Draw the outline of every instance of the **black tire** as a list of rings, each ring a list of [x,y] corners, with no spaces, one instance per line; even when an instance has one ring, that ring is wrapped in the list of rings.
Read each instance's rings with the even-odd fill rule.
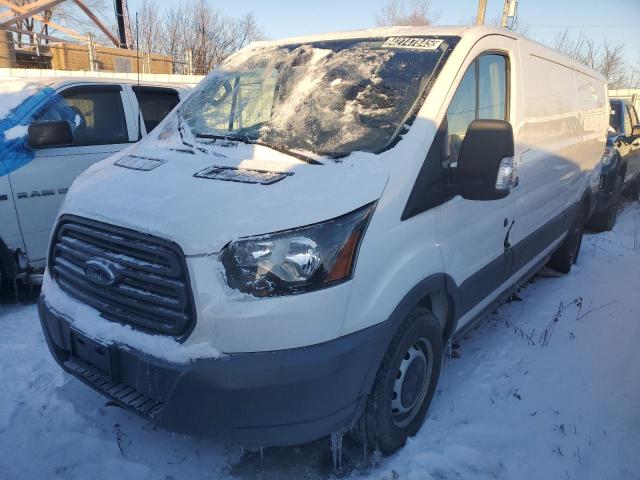
[[[616,180],[614,187],[610,204],[606,210],[595,215],[590,220],[588,226],[591,229],[598,232],[611,231],[616,224],[618,211],[622,195],[623,183],[623,178],[619,176]]]
[[[581,206],[577,212],[575,220],[566,237],[556,252],[554,253],[549,261],[548,266],[557,271],[566,274],[570,272],[572,266],[577,263],[578,256],[579,256],[584,228],[585,209]]]
[[[436,317],[423,307],[416,307],[407,317],[393,338],[380,367],[363,413],[354,430],[355,437],[373,450],[377,449],[386,454],[393,453],[404,445],[408,437],[414,436],[422,425],[434,395],[443,360],[443,343],[441,327]],[[408,409],[405,413],[395,409],[393,405]]]
[[[640,196],[640,175],[638,178],[634,179],[634,180],[631,184],[627,190],[626,195],[628,199],[632,201],[636,201],[639,200]]]

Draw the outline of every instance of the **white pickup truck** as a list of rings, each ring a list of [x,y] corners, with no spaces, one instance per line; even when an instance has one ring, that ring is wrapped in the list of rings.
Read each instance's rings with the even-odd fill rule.
[[[100,78],[11,78],[0,78],[0,284],[21,278],[30,283],[39,283],[44,266],[49,235],[62,200],[73,180],[89,166],[133,144],[153,129],[186,95],[190,87],[186,84],[140,82]],[[42,122],[69,122],[71,135],[64,143],[52,143],[40,134]]]

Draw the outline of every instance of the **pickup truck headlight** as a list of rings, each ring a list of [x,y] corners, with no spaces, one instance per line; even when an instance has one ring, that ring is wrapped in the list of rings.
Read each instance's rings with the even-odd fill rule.
[[[227,283],[231,288],[260,297],[275,296],[306,292],[325,288],[349,280],[352,276],[359,247],[376,204],[372,203],[345,215],[324,222],[290,230],[260,236],[243,238],[228,244],[221,253],[221,260],[225,270]]]

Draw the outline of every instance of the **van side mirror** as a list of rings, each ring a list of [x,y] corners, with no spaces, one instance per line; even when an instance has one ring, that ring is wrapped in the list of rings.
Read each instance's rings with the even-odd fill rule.
[[[56,121],[35,122],[28,126],[28,144],[34,148],[41,148],[67,145],[73,143],[73,134],[69,122],[65,120]]]
[[[511,188],[516,186],[518,181],[514,159],[514,138],[511,123],[500,120],[475,120],[469,125],[464,139],[460,148],[457,165],[452,171],[452,177],[458,191],[463,198],[470,200],[494,200],[506,197],[509,193]]]

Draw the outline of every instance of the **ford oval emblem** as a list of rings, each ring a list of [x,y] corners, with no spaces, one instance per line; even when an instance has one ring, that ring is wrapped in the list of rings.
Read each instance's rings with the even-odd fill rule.
[[[94,258],[84,263],[83,270],[86,277],[93,283],[102,286],[112,286],[118,281],[118,271],[116,265],[104,259]]]

